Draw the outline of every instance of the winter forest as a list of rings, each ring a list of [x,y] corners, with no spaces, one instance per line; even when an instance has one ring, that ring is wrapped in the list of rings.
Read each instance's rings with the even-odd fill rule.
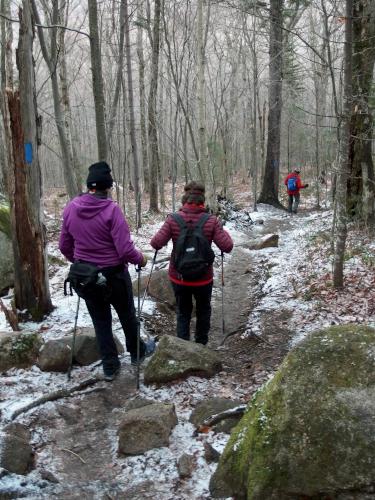
[[[208,499],[375,498],[374,420],[375,416],[375,192],[373,115],[375,106],[375,0],[0,0],[0,428],[0,498],[123,499],[199,500]],[[84,300],[63,291],[70,264],[58,249],[64,206],[87,189],[88,166],[101,160],[110,164],[113,186],[111,194],[125,216],[134,244],[145,257],[144,268],[128,263],[140,336],[157,340],[155,354],[141,366],[132,366],[118,316],[113,314],[113,330],[122,367],[119,377],[110,385],[103,380],[93,324]],[[179,211],[185,183],[204,183],[206,212],[217,217],[234,242],[234,250],[225,255],[215,246],[211,325],[208,346],[186,341],[175,345],[179,306],[167,275],[173,242],[156,252],[149,242],[170,213]],[[297,170],[302,180],[299,205],[293,205],[287,176]]]

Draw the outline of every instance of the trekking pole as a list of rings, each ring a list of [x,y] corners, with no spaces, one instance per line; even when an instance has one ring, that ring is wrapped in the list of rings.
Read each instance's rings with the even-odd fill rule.
[[[154,256],[152,260],[152,264],[146,287],[144,291],[144,292],[141,305],[140,307],[139,318],[140,316],[142,311],[145,298],[146,297],[150,282],[153,270],[155,264],[158,251],[157,249],[154,254]],[[138,291],[138,297],[140,293],[140,287]]]
[[[69,381],[71,378],[71,373],[73,364],[73,360],[75,347],[76,334],[77,328],[77,324],[79,311],[80,303],[80,296],[78,295],[77,305],[76,310],[74,327],[73,332],[73,337],[72,341],[71,354],[70,365],[68,369],[67,376]]]
[[[222,309],[222,334],[224,338],[225,332],[225,325],[224,306],[224,259],[224,253],[222,250],[221,255],[221,278],[222,298],[222,305],[221,303]]]
[[[137,286],[138,290],[137,291],[137,301],[138,305],[137,310],[138,310],[137,325],[137,366],[136,383],[137,391],[140,387],[140,381],[139,383],[140,377],[140,340],[141,318],[141,308],[140,297],[141,275],[141,265],[139,264],[136,268],[136,272],[138,273]]]

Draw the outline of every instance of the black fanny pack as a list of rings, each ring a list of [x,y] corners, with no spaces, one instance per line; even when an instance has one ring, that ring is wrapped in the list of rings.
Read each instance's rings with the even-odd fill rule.
[[[69,283],[70,289],[70,295],[72,295],[72,288],[80,297],[84,298],[94,291],[97,286],[105,286],[107,281],[105,277],[97,266],[86,262],[76,261],[70,267],[68,275],[64,283],[64,294],[67,295],[67,286]]]

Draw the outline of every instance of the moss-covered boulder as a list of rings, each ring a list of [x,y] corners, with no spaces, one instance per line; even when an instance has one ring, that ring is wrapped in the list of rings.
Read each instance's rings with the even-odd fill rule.
[[[10,210],[8,205],[4,203],[0,203],[0,291],[13,286],[14,282],[14,265],[13,252],[11,238]]]
[[[233,496],[237,499],[262,500],[308,498],[338,498],[365,499],[375,486],[375,330],[367,327],[348,325],[335,327],[313,333],[290,352],[274,378],[255,395],[245,415],[233,432],[210,483],[211,496],[215,498]]]
[[[222,366],[221,360],[218,354],[203,345],[187,341],[167,335],[164,335],[160,341],[154,354],[147,365],[144,372],[144,382],[147,384],[155,383],[159,384],[186,378],[191,375],[200,376],[208,378],[214,375],[221,370]]]
[[[0,373],[11,368],[27,368],[35,363],[42,341],[39,335],[36,333],[23,332],[19,333],[8,333],[0,332]]]

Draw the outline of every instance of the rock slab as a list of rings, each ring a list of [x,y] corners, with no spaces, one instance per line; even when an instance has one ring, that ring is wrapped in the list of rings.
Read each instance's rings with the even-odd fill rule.
[[[36,333],[20,332],[6,333],[0,332],[0,372],[2,372],[12,368],[27,368],[33,365],[36,361],[41,343],[42,343],[40,336]]]

